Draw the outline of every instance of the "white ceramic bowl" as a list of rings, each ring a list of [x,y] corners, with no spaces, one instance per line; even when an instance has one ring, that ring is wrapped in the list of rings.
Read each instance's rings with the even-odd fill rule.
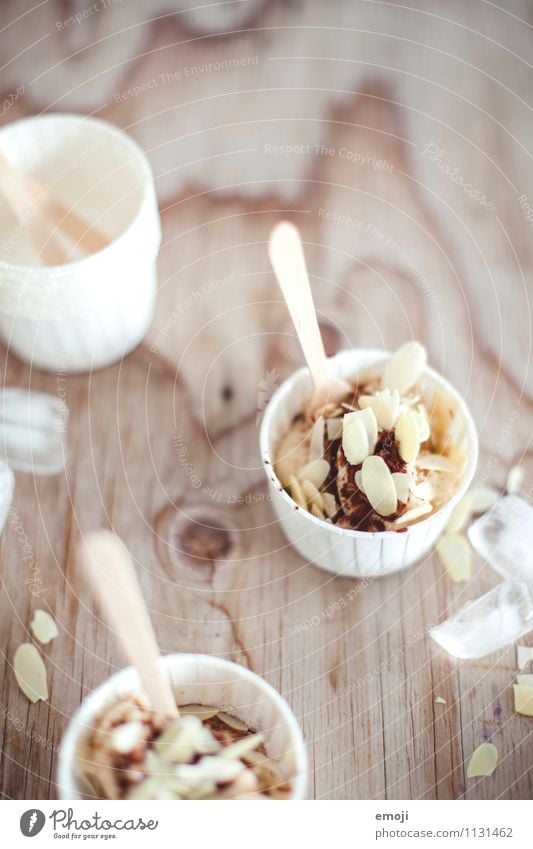
[[[170,676],[178,705],[192,703],[212,705],[233,714],[254,730],[261,731],[265,736],[265,746],[269,756],[277,758],[285,776],[292,779],[292,801],[306,798],[308,762],[300,726],[286,702],[276,690],[256,674],[237,664],[214,656],[199,654],[173,654],[163,657],[161,662]],[[76,754],[80,741],[95,718],[117,695],[140,691],[140,684],[136,669],[129,667],[118,672],[105,681],[87,697],[73,717],[62,740],[59,757],[58,778],[60,798],[64,800],[77,800],[83,798],[85,794],[76,772]]]
[[[468,458],[461,482],[451,499],[432,514],[400,533],[390,531],[373,533],[341,528],[317,518],[307,511],[296,507],[295,503],[282,486],[274,470],[275,449],[280,439],[287,431],[295,415],[304,409],[311,396],[311,381],[307,368],[302,368],[291,375],[278,389],[268,404],[261,424],[260,443],[261,455],[269,483],[273,507],[286,537],[306,560],[330,572],[350,577],[379,577],[405,568],[424,557],[432,547],[443,530],[453,508],[463,496],[470,485],[477,465],[478,441],[475,426],[465,403],[453,387],[428,366],[423,375],[430,384],[447,395],[455,406],[464,432],[459,435],[466,438],[469,445]],[[329,360],[330,374],[352,381],[358,375],[377,374],[389,355],[379,350],[354,349],[341,352]]]
[[[161,239],[161,229],[151,169],[144,153],[128,135],[108,123],[93,118],[57,114],[23,119],[0,129],[0,150],[12,165],[44,184],[48,194],[93,223],[111,242],[103,250],[64,265],[47,267],[39,265],[25,228],[18,223],[5,200],[0,201],[0,334],[9,348],[22,358],[40,368],[64,372],[79,372],[101,367],[120,359],[143,339],[153,318],[156,289],[156,261]]]

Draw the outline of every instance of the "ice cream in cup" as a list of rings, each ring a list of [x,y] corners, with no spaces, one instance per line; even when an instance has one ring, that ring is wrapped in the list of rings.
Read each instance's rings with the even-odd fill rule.
[[[377,350],[355,349],[341,352],[328,361],[330,375],[348,382],[352,386],[346,397],[309,410],[312,386],[308,371],[304,367],[287,379],[271,398],[262,420],[260,440],[262,458],[269,482],[273,506],[286,537],[307,561],[336,574],[357,577],[378,577],[406,568],[426,555],[443,530],[453,508],[469,488],[477,465],[478,441],[475,426],[464,400],[447,381],[427,365],[425,348],[417,342],[408,342],[392,355]]]
[[[180,713],[178,718],[165,718],[152,711],[143,693],[137,671],[132,666],[115,673],[85,699],[68,726],[60,749],[58,779],[60,797],[65,800],[89,798],[129,799],[278,799],[297,800],[306,798],[307,757],[299,724],[282,696],[258,675],[239,665],[217,657],[199,654],[171,654],[161,659],[164,671],[169,678]]]

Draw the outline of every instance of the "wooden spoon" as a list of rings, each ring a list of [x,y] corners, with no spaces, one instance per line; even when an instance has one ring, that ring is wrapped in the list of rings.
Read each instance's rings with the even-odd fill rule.
[[[308,367],[314,384],[314,390],[308,409],[313,410],[329,402],[336,402],[354,390],[346,381],[328,375],[327,360],[316,315],[300,234],[296,226],[289,222],[283,221],[275,225],[271,233],[268,247],[270,260],[293,322]]]
[[[107,530],[97,530],[85,536],[79,546],[78,555],[93,590],[125,654],[138,671],[143,688],[149,699],[153,710],[173,718],[179,716],[172,689],[159,664],[160,654],[130,554],[118,536]]]
[[[109,240],[96,228],[75,212],[50,196],[48,188],[12,166],[0,151],[0,188],[16,217],[20,227],[26,229],[40,259],[47,265],[60,265],[72,260],[72,248],[78,248],[86,255],[102,250],[109,244]]]

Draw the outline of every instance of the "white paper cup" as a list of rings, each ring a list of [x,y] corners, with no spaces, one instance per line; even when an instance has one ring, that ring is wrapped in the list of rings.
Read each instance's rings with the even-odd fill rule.
[[[251,728],[264,734],[266,751],[270,757],[277,759],[284,776],[292,781],[292,801],[306,798],[308,764],[306,751],[300,727],[287,703],[276,690],[256,674],[237,664],[214,656],[199,654],[173,654],[163,657],[161,662],[170,676],[178,705],[196,703],[217,707],[234,715]],[[136,670],[131,666],[111,676],[87,697],[73,717],[63,738],[59,754],[58,781],[60,798],[64,800],[78,800],[87,795],[76,769],[76,754],[81,740],[93,724],[95,719],[117,696],[140,691],[140,682]]]
[[[100,120],[74,115],[51,115],[25,119],[0,129],[0,150],[12,165],[44,184],[48,197],[58,200],[81,215],[109,238],[110,242],[103,250],[60,266],[39,266],[25,227],[16,221],[5,198],[0,204],[0,333],[4,341],[18,356],[40,368],[64,372],[78,372],[103,367],[121,358],[143,340],[153,318],[156,290],[156,261],[161,239],[161,229],[152,174],[145,154],[127,134]]]
[[[455,406],[462,431],[457,436],[468,440],[468,457],[460,484],[450,500],[432,514],[400,533],[389,531],[373,533],[342,528],[317,518],[307,511],[299,508],[283,488],[275,472],[274,459],[276,446],[288,430],[295,415],[304,410],[310,398],[312,386],[307,368],[299,369],[281,385],[268,404],[261,423],[260,446],[262,459],[268,479],[273,507],[286,537],[306,560],[332,573],[355,578],[383,576],[403,569],[424,557],[431,549],[443,530],[453,508],[463,496],[470,485],[477,465],[478,441],[475,426],[466,404],[450,383],[429,367],[424,370],[424,377],[431,387],[443,392]],[[389,355],[379,350],[355,349],[341,352],[329,360],[330,374],[348,380],[354,380],[358,375],[379,374],[380,368]]]

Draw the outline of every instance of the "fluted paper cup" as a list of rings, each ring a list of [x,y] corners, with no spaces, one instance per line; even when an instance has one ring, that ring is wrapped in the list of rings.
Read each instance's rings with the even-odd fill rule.
[[[276,759],[284,777],[291,781],[292,789],[291,800],[300,800],[306,797],[308,763],[306,751],[300,727],[288,704],[274,688],[256,674],[237,664],[214,656],[199,654],[173,654],[162,657],[161,662],[169,674],[178,706],[193,703],[216,707],[237,717],[251,729],[263,733],[268,756]],[[141,691],[141,686],[137,671],[131,666],[116,673],[106,680],[87,697],[73,717],[63,738],[59,754],[58,781],[60,798],[64,800],[78,800],[89,796],[77,765],[76,757],[80,742],[94,725],[94,721],[118,696]]]
[[[404,569],[424,557],[431,549],[442,532],[454,507],[469,488],[477,466],[478,440],[474,423],[465,402],[449,382],[427,366],[422,376],[430,389],[443,392],[454,406],[460,428],[458,439],[466,438],[468,448],[467,459],[459,485],[450,499],[432,514],[401,532],[387,531],[375,533],[342,528],[315,517],[309,512],[298,507],[283,487],[275,472],[274,461],[276,446],[288,430],[295,415],[303,411],[311,398],[312,386],[307,367],[296,371],[279,387],[268,404],[261,423],[260,442],[261,456],[267,476],[274,510],[286,537],[306,561],[332,573],[355,578],[383,576]],[[354,349],[341,352],[329,360],[330,374],[352,382],[359,375],[378,375],[389,353],[371,349]]]
[[[39,368],[64,372],[86,371],[106,366],[124,356],[142,341],[153,319],[157,286],[156,261],[161,239],[161,228],[152,172],[144,152],[127,134],[107,122],[87,116],[54,114],[23,119],[0,128],[0,151],[14,167],[40,181],[47,199],[58,200],[93,224],[110,241],[102,250],[57,266],[40,266],[24,223],[16,223],[6,200],[0,206],[0,335],[11,351]]]

